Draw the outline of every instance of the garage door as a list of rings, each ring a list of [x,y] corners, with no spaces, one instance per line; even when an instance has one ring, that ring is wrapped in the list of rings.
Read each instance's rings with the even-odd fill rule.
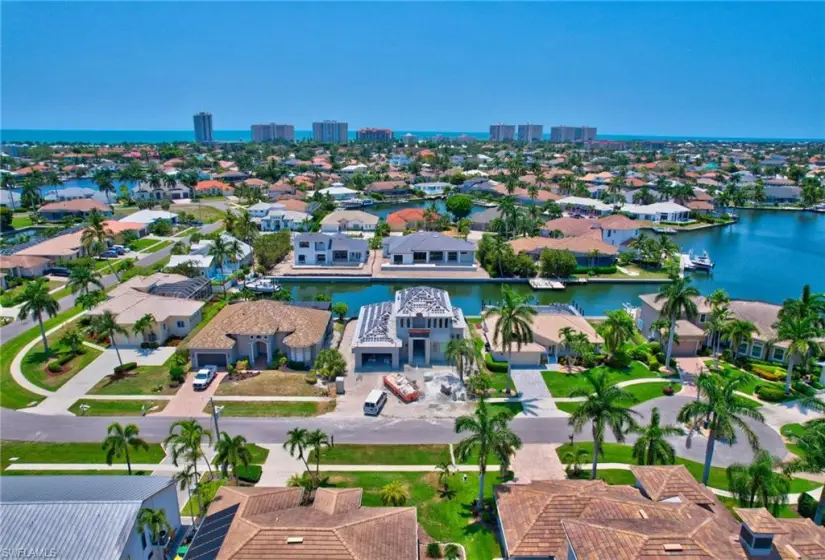
[[[362,353],[362,367],[392,367],[393,357],[392,353]]]
[[[220,367],[226,367],[227,363],[227,359],[225,354],[215,353],[197,353],[197,364],[199,368],[206,365],[214,365]]]

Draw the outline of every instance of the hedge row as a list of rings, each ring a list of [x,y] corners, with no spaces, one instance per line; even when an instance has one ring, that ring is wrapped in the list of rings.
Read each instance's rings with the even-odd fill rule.
[[[245,482],[254,484],[259,482],[262,474],[262,467],[259,465],[250,465],[246,467],[242,465],[237,468],[236,474],[239,480]]]
[[[117,366],[114,369],[114,373],[117,374],[133,370],[137,368],[137,362],[127,362]]]
[[[486,366],[489,371],[493,373],[507,373],[508,365],[506,361],[495,361],[491,354],[487,353],[485,356],[485,360]]]

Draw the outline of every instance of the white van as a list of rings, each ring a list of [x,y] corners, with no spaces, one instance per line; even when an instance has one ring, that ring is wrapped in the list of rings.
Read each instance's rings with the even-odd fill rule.
[[[368,395],[363,405],[364,415],[378,416],[380,413],[387,400],[387,397],[385,392],[378,389],[374,389]]]

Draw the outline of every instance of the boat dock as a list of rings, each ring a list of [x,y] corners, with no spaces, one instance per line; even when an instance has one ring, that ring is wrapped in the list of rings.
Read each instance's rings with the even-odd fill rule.
[[[530,286],[535,290],[563,290],[565,286],[562,282],[558,281],[554,281],[542,278],[534,278],[529,280]]]

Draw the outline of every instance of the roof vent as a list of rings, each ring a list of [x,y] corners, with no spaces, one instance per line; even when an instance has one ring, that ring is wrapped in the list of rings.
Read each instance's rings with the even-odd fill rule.
[[[647,513],[642,509],[640,507],[639,512],[639,514],[641,518],[646,519],[650,518],[649,517]]]
[[[288,545],[291,544],[300,544],[304,541],[303,537],[288,537],[286,541]]]
[[[664,543],[663,548],[665,552],[679,552],[683,551],[683,548],[681,544],[675,543],[671,543],[669,544],[665,544]]]

